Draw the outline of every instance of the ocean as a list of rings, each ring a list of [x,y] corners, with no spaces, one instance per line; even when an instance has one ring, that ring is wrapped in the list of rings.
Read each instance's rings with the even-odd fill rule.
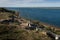
[[[11,10],[15,10],[19,12],[21,17],[27,18],[32,20],[36,20],[50,24],[60,27],[60,9],[58,8],[59,9],[55,8],[26,8],[28,7],[24,8],[20,7],[21,8],[17,7],[8,7],[7,9]]]

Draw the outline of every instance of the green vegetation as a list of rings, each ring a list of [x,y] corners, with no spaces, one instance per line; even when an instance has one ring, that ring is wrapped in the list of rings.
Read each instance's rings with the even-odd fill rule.
[[[56,32],[53,33],[60,35],[60,32],[56,31]]]
[[[55,30],[56,28],[51,27],[53,28],[49,27],[45,27],[46,29],[58,35],[60,35],[60,30]]]
[[[11,18],[12,14],[14,16],[18,16],[18,12],[15,13],[15,11],[8,10],[4,8],[0,8],[0,19],[7,19]],[[17,13],[17,14],[16,15],[16,13]]]
[[[6,12],[5,13],[1,12],[0,15],[0,19],[8,19],[11,14],[10,14]]]
[[[9,22],[9,24],[7,23],[7,24],[2,24],[0,23],[0,40],[51,40],[51,38],[46,35],[46,33],[44,32],[44,30],[39,30],[37,33],[36,30],[26,30],[26,29],[21,29],[20,27],[22,26],[20,26],[20,22],[19,21],[21,20],[19,19],[19,21],[18,21],[18,18],[19,16],[18,15],[20,14],[18,12],[16,14],[15,11],[8,10],[4,8],[0,8],[0,19],[5,19],[6,21],[7,19],[9,20],[10,19],[13,20],[14,22]],[[40,22],[39,21],[31,21],[34,24],[42,28],[44,28],[44,26],[40,24]],[[45,27],[45,29],[50,30],[50,31],[54,31],[55,30],[50,28],[50,27]],[[60,32],[58,32],[56,31],[56,33],[60,34]],[[26,20],[23,20],[26,21]],[[24,22],[22,21],[22,22]],[[13,19],[14,19],[14,20]]]
[[[33,31],[22,29],[17,29],[17,26],[8,25],[0,24],[0,40],[5,40],[9,39],[13,40],[11,39],[18,40],[51,40],[47,35],[43,34],[42,35],[42,31],[37,33],[36,32],[34,29]]]
[[[58,35],[60,35],[60,30],[54,30],[53,32]]]

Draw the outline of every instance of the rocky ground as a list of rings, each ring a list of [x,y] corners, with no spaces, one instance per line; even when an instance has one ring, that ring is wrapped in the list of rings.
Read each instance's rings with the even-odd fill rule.
[[[23,18],[21,18],[18,16],[19,14],[20,13],[16,12],[10,10],[8,11],[3,8],[0,8],[0,15],[3,15],[1,16],[0,17],[0,40],[53,40],[46,34],[45,30],[41,29],[41,30],[36,31],[36,29],[32,30],[28,29],[25,28],[28,27],[28,24],[30,21]],[[43,27],[43,25],[37,21],[31,21],[31,23],[35,24],[42,28],[43,28]],[[48,26],[48,28],[46,27],[44,27],[44,28],[50,30]],[[13,19],[13,17],[14,17],[14,18]],[[2,20],[3,19],[5,20]],[[1,23],[1,21],[2,21],[2,22]]]

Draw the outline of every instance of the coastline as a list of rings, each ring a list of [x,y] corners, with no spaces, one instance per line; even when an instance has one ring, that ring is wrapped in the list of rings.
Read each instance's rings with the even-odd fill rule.
[[[57,26],[44,22],[36,20],[26,18],[22,17],[20,17],[27,20],[36,21],[43,25],[45,25],[51,27],[60,28],[59,26]]]
[[[33,23],[34,22],[38,22],[40,24],[37,26],[44,26],[45,29],[43,30],[47,29],[45,30],[51,31],[51,33],[53,33],[57,35],[60,35],[60,27],[56,27],[56,26],[45,23],[37,20],[29,20],[29,19],[26,21],[31,21]],[[24,19],[26,19],[25,17]]]
[[[54,33],[53,36],[56,33],[56,35],[60,35],[60,28],[59,28],[59,32],[58,31],[57,32],[54,31],[58,30],[58,28],[55,27],[56,27],[48,24],[41,21],[38,21],[38,20],[31,20],[31,19],[29,19],[19,16],[19,12],[18,11],[14,11],[14,12],[13,11],[11,12],[11,11],[8,11],[8,13],[6,13],[7,11],[4,11],[2,12],[3,15],[7,15],[7,18],[10,18],[7,20],[6,18],[5,20],[1,21],[1,23],[0,23],[0,27],[3,27],[1,28],[2,29],[0,33],[3,33],[5,35],[4,32],[6,32],[7,33],[8,32],[9,36],[8,37],[6,36],[8,38],[10,37],[10,38],[15,38],[17,34],[18,35],[17,37],[19,37],[20,40],[20,37],[19,36],[22,34],[25,34],[21,36],[22,38],[26,38],[27,39],[26,37],[29,37],[28,39],[34,36],[34,40],[36,35],[38,36],[36,38],[40,40],[40,38],[43,39],[43,36],[44,36],[44,38],[48,38],[46,40],[48,39],[49,40],[49,38],[51,39],[50,36],[48,37],[47,32],[51,31],[51,33]],[[14,33],[12,35],[14,35],[13,37],[11,36],[11,33]],[[11,14],[11,15],[8,16],[7,14]],[[31,36],[29,36],[32,33],[32,35]],[[26,33],[29,33],[26,35]],[[2,15],[0,14],[0,15]],[[42,36],[40,37],[40,36]],[[54,37],[56,37],[54,36]],[[12,13],[13,12],[13,13]],[[5,13],[5,14],[4,13]],[[12,14],[13,14],[13,15]],[[4,17],[4,16],[3,16]],[[3,18],[2,18],[3,19]],[[3,25],[2,25],[3,24]],[[6,28],[6,29],[5,29]],[[7,32],[6,32],[7,31]],[[21,33],[21,34],[20,33]],[[19,35],[18,35],[19,34]],[[34,35],[35,34],[35,35]],[[25,35],[26,35],[26,36]],[[32,36],[33,35],[33,36]],[[4,37],[4,36],[3,36]],[[22,37],[23,36],[23,37]],[[24,39],[23,39],[24,40]],[[44,40],[45,40],[45,39]]]
[[[56,21],[56,17],[54,17],[56,15],[54,14],[54,10],[51,11],[51,10],[50,11],[48,10],[46,12],[48,12],[48,13],[45,13],[45,15],[44,15],[44,13],[41,13],[39,12],[40,9],[38,10],[37,9],[34,9],[32,10],[32,8],[31,8],[31,11],[30,8],[19,8],[17,9],[17,8],[12,8],[15,9],[17,11],[18,10],[20,12],[21,17],[24,17],[29,19],[35,19],[40,21],[51,25],[53,25],[57,27],[59,27],[60,25],[59,25],[59,21],[60,20],[58,16],[60,15],[57,14],[56,16],[58,17]],[[33,12],[34,10],[36,10],[35,12],[37,11],[37,12],[39,12],[39,13],[36,14],[36,13]],[[50,19],[48,14],[50,14],[51,17],[51,19]],[[50,14],[50,12],[52,12],[53,11],[53,14]],[[45,11],[41,10],[42,12],[45,12]],[[59,12],[59,10],[55,12]],[[34,13],[36,17],[34,17]],[[44,18],[46,18],[46,22]],[[42,16],[40,16],[41,14]],[[53,18],[55,18],[54,20]],[[9,9],[12,10],[12,9]],[[29,9],[29,12],[28,9]],[[39,18],[38,15],[39,15]],[[31,12],[31,14],[30,13]],[[52,15],[54,15],[52,16]],[[44,16],[42,17],[42,16]],[[47,16],[45,17],[45,16]],[[8,8],[7,8],[8,9]],[[25,10],[26,10],[26,11]],[[40,14],[39,13],[40,13]],[[30,14],[30,15],[29,15]],[[38,15],[37,15],[38,14]],[[43,15],[42,14],[43,14]],[[37,16],[36,15],[37,15]],[[58,15],[58,16],[57,16]],[[49,21],[50,20],[50,21]]]
[[[60,27],[54,25],[44,22],[38,20],[30,19],[32,18],[21,17],[19,12],[17,11],[15,11],[19,13],[19,17],[20,17],[29,21],[37,21],[41,24],[49,27],[58,28],[60,29]],[[13,9],[12,11],[14,11]]]

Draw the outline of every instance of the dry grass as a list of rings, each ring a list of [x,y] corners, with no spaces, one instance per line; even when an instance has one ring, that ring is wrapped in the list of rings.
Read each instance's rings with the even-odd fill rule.
[[[32,31],[31,30],[19,29],[19,30],[17,29],[17,30],[15,30],[17,28],[13,26],[8,26],[11,27],[12,29],[8,30],[8,29],[6,29],[7,28],[7,26],[4,26],[4,27],[0,26],[1,27],[4,28],[5,27],[5,29],[2,29],[2,30],[7,30],[7,31],[0,32],[0,39],[4,39],[4,40],[11,39],[12,40],[12,39],[15,39],[15,40],[50,40],[50,38],[47,37],[47,35],[42,34],[42,32],[38,32],[37,34],[35,30],[32,30]],[[10,31],[10,30],[12,30]],[[0,29],[1,29],[1,28]]]
[[[13,15],[11,13],[5,12],[1,12],[0,15],[0,19],[8,19],[10,15]]]

